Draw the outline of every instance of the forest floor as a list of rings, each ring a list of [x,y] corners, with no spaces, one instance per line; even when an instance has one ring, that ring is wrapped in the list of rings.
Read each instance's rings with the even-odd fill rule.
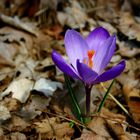
[[[71,140],[69,139],[81,140],[140,140],[140,3],[133,3],[133,1],[105,0],[67,0],[69,1],[58,0],[48,1],[50,0],[39,1],[37,0],[29,2],[26,0],[19,1],[4,0],[0,0],[0,72],[0,140],[58,140]],[[100,113],[97,113],[97,109],[105,94],[106,90],[112,81],[110,81],[95,85],[92,89],[91,100],[91,120],[88,124],[83,124],[73,115],[71,103],[63,74],[54,64],[51,57],[52,50],[56,50],[68,61],[64,46],[64,37],[66,30],[71,28],[76,30],[86,37],[90,31],[99,26],[106,28],[111,34],[117,34],[117,47],[114,55],[108,67],[109,68],[117,64],[122,60],[126,60],[126,67],[123,73],[117,77],[111,90]],[[82,111],[84,111],[85,105],[85,97],[84,88],[81,82],[76,80],[71,79],[72,86]]]

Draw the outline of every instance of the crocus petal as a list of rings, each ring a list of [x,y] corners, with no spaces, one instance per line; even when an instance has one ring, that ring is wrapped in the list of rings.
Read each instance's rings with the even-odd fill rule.
[[[98,47],[101,46],[105,40],[109,37],[110,37],[110,36],[107,30],[102,27],[99,27],[95,29],[86,37],[88,38],[85,39],[87,43],[90,48],[91,49],[92,49],[96,51],[101,48]]]
[[[116,46],[116,36],[112,36],[108,38],[104,43],[104,45],[103,43],[101,47],[100,45],[100,49],[96,52],[95,53],[95,57],[94,55],[93,62],[94,66],[93,68],[97,73],[101,73],[102,71],[107,65],[110,61],[110,60],[112,57],[114,53]]]
[[[64,41],[66,50],[66,52],[69,58],[71,63],[76,70],[76,60],[78,59],[82,61],[83,61],[84,57],[86,57],[88,48],[88,46],[86,42],[79,33],[74,30],[68,30],[65,35]]]
[[[83,82],[90,85],[90,83],[91,83],[95,80],[98,75],[96,72],[91,69],[86,65],[82,63],[79,62],[79,60],[77,60],[77,67],[79,74],[82,78]]]
[[[108,70],[99,76],[93,83],[94,84],[100,83],[101,82],[105,82],[105,81],[113,79],[119,75],[120,75],[120,73],[124,70],[125,66],[125,61],[120,62],[119,64]]]
[[[60,70],[69,76],[77,79],[80,79],[76,72],[75,71],[72,67],[71,65],[67,64],[65,60],[62,58],[60,54],[59,54],[55,51],[53,51],[52,54],[52,58],[54,62]]]

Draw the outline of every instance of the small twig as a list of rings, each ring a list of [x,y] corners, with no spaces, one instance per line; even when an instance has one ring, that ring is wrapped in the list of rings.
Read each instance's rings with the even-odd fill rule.
[[[80,126],[84,128],[86,128],[88,127],[80,122],[81,121],[70,119],[68,118],[54,113],[48,112],[47,111],[48,114],[53,115],[62,119],[64,119],[70,122],[74,122],[75,124]]]
[[[38,16],[39,16],[45,12],[47,11],[48,7],[46,7],[40,10],[36,13],[35,12],[35,17]]]
[[[53,113],[47,111],[48,114],[55,116],[68,121],[71,122],[71,121],[75,123],[77,125],[87,129],[88,130],[92,132],[94,132],[92,129],[81,123],[77,120],[70,119],[66,117]],[[91,115],[91,117],[99,117],[105,119],[107,119],[114,122],[120,123],[127,126],[128,127],[132,128],[138,131],[140,131],[140,129],[127,123],[128,122],[121,122],[117,120],[116,119],[115,121],[113,117],[112,119],[104,116],[101,116],[98,112],[98,114]]]
[[[103,116],[99,114],[93,114],[95,115],[91,115],[91,117],[98,117],[112,121],[118,123],[120,123],[127,126],[128,127],[132,128],[138,131],[140,131],[140,128],[138,128],[129,124],[126,122],[121,122],[117,120],[114,120],[114,118],[111,118]]]

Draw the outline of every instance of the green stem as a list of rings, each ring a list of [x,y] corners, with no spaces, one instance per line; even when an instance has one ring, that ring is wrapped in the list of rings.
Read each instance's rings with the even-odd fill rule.
[[[109,95],[116,103],[127,115],[131,117],[131,115],[129,113],[121,103],[110,93],[109,94]],[[102,82],[101,85],[106,92],[107,90],[104,86]]]
[[[78,115],[78,119],[83,123],[84,122],[82,117],[82,113],[81,112],[80,107],[77,100],[75,95],[71,86],[71,83],[68,76],[64,74],[65,79],[67,86],[69,92],[68,92],[71,98],[72,102],[74,105],[74,107],[76,111],[75,110],[77,117]]]
[[[114,81],[114,79],[111,83],[104,96],[103,99],[100,104],[97,112],[100,112],[102,108],[103,107],[109,93],[113,85]]]

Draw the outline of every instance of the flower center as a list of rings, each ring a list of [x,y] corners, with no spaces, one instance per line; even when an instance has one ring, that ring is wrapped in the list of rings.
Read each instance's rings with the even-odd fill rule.
[[[93,66],[93,57],[95,53],[95,51],[93,50],[88,50],[87,54],[88,56],[88,63],[86,59],[84,59],[84,64],[88,64],[88,65],[91,69]]]

